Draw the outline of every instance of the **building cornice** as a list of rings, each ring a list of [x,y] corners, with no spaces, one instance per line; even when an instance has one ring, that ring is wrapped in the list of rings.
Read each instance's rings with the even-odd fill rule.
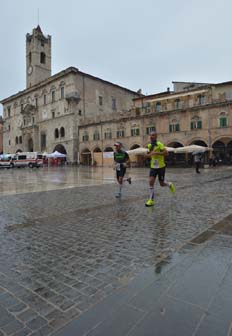
[[[95,80],[100,81],[108,85],[110,85],[121,89],[138,96],[142,96],[136,92],[126,88],[113,83],[94,76],[83,72],[78,69],[74,67],[70,67],[52,76],[47,79],[40,82],[36,84],[31,87],[19,92],[0,101],[1,105],[9,102],[15,99],[17,99],[25,95],[35,91],[42,88],[47,85],[58,79],[66,76],[70,74],[79,74],[85,77],[87,77]]]
[[[132,120],[141,120],[145,118],[160,117],[167,115],[175,114],[178,113],[195,112],[201,110],[206,110],[210,108],[217,108],[221,106],[221,107],[230,106],[232,105],[232,101],[228,102],[221,102],[196,106],[186,108],[169,110],[170,111],[155,112],[145,113],[138,115],[130,113],[130,115],[124,116],[114,117],[110,119],[98,121],[94,121],[86,120],[86,123],[83,121],[80,122],[79,128],[84,128],[88,127],[93,126],[108,124],[124,122]]]

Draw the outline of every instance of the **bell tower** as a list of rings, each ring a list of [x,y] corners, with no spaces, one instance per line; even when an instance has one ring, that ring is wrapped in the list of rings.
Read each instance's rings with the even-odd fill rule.
[[[34,28],[31,35],[29,32],[26,36],[26,87],[28,88],[50,77],[51,75],[51,35],[45,36],[44,35],[39,25],[35,28]]]

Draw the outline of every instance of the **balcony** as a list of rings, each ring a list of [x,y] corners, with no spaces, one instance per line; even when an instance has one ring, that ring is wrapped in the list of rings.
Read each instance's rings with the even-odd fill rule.
[[[80,95],[78,91],[76,91],[68,93],[65,95],[65,99],[69,102],[73,101],[77,103],[81,100]]]

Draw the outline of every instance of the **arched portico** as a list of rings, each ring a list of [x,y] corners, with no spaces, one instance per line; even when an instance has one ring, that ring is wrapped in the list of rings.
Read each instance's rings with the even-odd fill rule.
[[[208,147],[207,143],[205,141],[201,140],[195,140],[191,142],[190,145],[196,145],[206,147]]]
[[[213,151],[214,156],[218,163],[219,162],[225,164],[232,164],[232,138],[230,137],[220,137],[222,138],[216,138],[212,145]]]
[[[104,150],[104,152],[113,152],[115,150],[111,147],[106,147]]]
[[[169,152],[168,155],[165,160],[167,164],[167,165],[172,166],[185,166],[188,159],[184,153],[181,153],[177,154],[173,152]],[[168,144],[167,147],[170,147],[177,148],[185,146],[181,143],[177,141],[173,141]]]
[[[81,154],[80,161],[83,165],[87,165],[90,166],[92,163],[92,157],[91,152],[88,148],[84,148],[86,149],[82,150]]]
[[[65,147],[61,144],[58,144],[54,147],[53,152],[55,151],[59,151],[58,152],[63,154],[67,154]]]
[[[183,147],[184,145],[182,143],[175,141],[172,142],[167,145],[167,147],[171,147],[176,148]]]
[[[102,166],[103,164],[103,154],[100,148],[99,147],[95,147],[97,148],[94,148],[93,153],[93,165],[98,165]]]
[[[138,144],[133,144],[130,149],[131,150],[142,147]]]

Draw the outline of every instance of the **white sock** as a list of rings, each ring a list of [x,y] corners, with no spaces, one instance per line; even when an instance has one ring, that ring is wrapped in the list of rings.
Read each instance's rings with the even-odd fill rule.
[[[150,199],[152,199],[153,201],[154,197],[154,187],[150,187],[149,189]]]

